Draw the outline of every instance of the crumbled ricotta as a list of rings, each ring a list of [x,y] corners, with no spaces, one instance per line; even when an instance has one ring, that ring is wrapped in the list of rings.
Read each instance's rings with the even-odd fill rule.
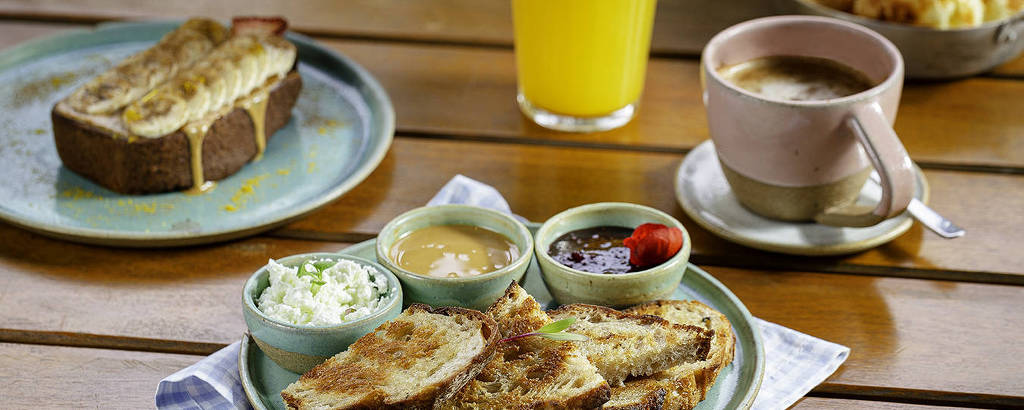
[[[384,276],[372,272],[372,268],[347,260],[341,260],[321,272],[320,278],[310,275],[299,276],[299,267],[285,267],[271,259],[267,264],[270,286],[265,289],[257,301],[258,308],[271,318],[298,325],[327,326],[355,320],[375,312],[388,292],[388,283]],[[312,260],[304,262],[307,266],[305,271],[316,272],[312,264],[319,261]]]

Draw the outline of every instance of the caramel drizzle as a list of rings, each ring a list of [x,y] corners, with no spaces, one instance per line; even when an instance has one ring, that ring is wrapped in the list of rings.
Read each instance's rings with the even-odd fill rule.
[[[187,137],[190,148],[190,162],[193,186],[184,192],[188,195],[198,195],[212,190],[217,184],[213,181],[205,181],[202,163],[202,145],[212,123],[209,121],[203,121],[198,123],[186,125],[183,129]]]
[[[214,121],[230,112],[230,108],[226,111],[219,111],[214,114],[202,119],[186,125],[183,129],[189,142],[190,160],[193,186],[184,193],[191,195],[196,195],[211,191],[216,185],[215,181],[205,181],[202,162],[202,144]],[[251,96],[226,107],[241,107],[247,112],[252,121],[257,152],[251,161],[259,161],[262,157],[266,146],[265,123],[266,112],[269,99],[269,89],[275,84],[280,77],[276,76],[269,79],[263,86],[252,92]]]
[[[255,143],[258,151],[251,161],[254,162],[261,160],[266,146],[265,119],[269,97],[269,93],[265,87],[258,92],[251,98],[243,102],[241,106],[245,109],[251,119],[253,124]]]

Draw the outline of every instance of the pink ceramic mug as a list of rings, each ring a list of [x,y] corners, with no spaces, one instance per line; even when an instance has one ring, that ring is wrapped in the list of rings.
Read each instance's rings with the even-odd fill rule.
[[[718,33],[702,52],[701,75],[710,130],[720,162],[732,189],[741,203],[755,212],[773,218],[789,220],[812,220],[834,226],[869,226],[902,213],[915,192],[914,166],[892,127],[900,96],[904,72],[903,61],[896,47],[883,37],[868,29],[836,19],[806,16],[777,16],[743,22]],[[758,58],[783,55],[816,57],[833,60],[862,72],[876,85],[865,91],[844,97],[823,100],[797,101],[768,98],[737,87],[721,76],[718,69]],[[881,178],[882,198],[876,206],[867,207],[854,204],[873,166]]]

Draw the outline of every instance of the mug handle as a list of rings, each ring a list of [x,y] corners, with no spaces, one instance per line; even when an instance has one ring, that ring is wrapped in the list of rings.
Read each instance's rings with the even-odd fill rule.
[[[880,178],[882,193],[880,202],[875,207],[853,204],[829,209],[814,217],[816,222],[830,226],[861,227],[871,226],[903,212],[913,197],[915,191],[916,179],[913,164],[902,144],[883,114],[881,107],[876,101],[869,104],[857,106],[845,120],[843,126],[847,127],[864,149]]]

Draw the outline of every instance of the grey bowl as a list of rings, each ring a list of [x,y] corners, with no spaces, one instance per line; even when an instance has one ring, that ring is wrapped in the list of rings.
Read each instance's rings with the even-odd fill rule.
[[[896,45],[905,60],[907,78],[920,79],[948,79],[969,76],[985,72],[1020,55],[1024,48],[1024,11],[1007,19],[989,22],[973,28],[943,30],[875,20],[840,11],[806,0],[776,0],[777,10],[783,13],[817,15],[835,18],[863,25],[883,35]]]
[[[349,260],[371,268],[375,274],[384,276],[387,280],[389,291],[379,309],[370,315],[353,321],[331,326],[310,326],[296,325],[273,319],[264,314],[255,304],[263,290],[269,286],[269,273],[266,266],[262,267],[249,278],[243,289],[243,315],[250,334],[263,352],[276,363],[287,370],[301,374],[334,355],[348,348],[348,346],[383,323],[398,316],[402,309],[402,289],[396,277],[384,267],[372,261],[348,255],[332,253],[309,253],[290,256],[276,260],[280,264],[291,267],[297,266],[303,262],[312,259]]]

